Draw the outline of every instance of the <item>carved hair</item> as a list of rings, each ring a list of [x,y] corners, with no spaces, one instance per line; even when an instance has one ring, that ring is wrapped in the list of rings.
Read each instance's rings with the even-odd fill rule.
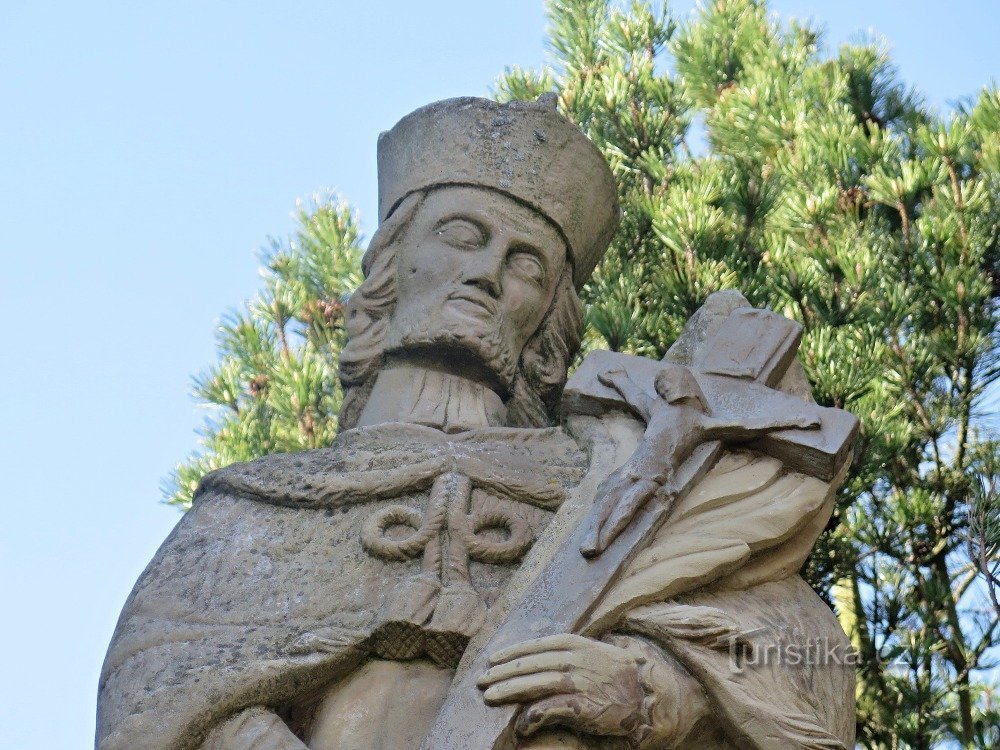
[[[365,279],[352,295],[346,307],[347,341],[340,357],[340,379],[345,391],[339,419],[339,430],[345,430],[356,426],[384,360],[384,341],[397,298],[397,280],[396,255],[407,228],[423,202],[426,190],[408,195],[375,233],[362,261]],[[507,423],[512,426],[548,426],[555,413],[567,375],[567,370],[581,343],[584,322],[582,305],[573,283],[572,264],[566,261],[547,313],[521,353],[507,404]]]

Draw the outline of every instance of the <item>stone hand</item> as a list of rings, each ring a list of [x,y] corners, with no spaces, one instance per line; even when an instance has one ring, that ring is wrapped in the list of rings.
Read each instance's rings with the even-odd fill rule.
[[[602,504],[600,515],[593,527],[589,529],[581,547],[582,554],[587,557],[598,556],[621,533],[639,511],[660,489],[661,485],[649,479],[618,471],[603,482],[597,494]]]
[[[581,733],[602,736],[629,736],[636,732],[640,724],[645,693],[639,675],[639,661],[628,651],[617,646],[576,635],[564,634],[530,640],[495,653],[491,659],[491,666],[478,681],[479,687],[485,690],[484,699],[488,705],[518,703],[525,704],[515,728],[520,736],[529,736],[544,728],[558,726]]]
[[[644,421],[648,423],[651,415],[652,397],[640,388],[629,376],[626,371],[619,369],[603,373],[598,376],[599,382],[617,392],[634,413]]]

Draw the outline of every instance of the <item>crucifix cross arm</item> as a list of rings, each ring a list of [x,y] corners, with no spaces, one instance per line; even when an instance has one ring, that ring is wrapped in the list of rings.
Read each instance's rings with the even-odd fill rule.
[[[704,400],[707,414],[714,420],[711,439],[742,443],[750,439],[750,448],[782,460],[788,468],[830,481],[848,459],[859,426],[856,417],[842,410],[822,407],[774,388],[792,364],[802,332],[797,323],[767,310],[744,308],[732,312],[711,340],[703,346],[690,366],[607,351],[593,351],[574,374],[564,392],[564,408],[577,413],[600,415],[612,410],[624,410],[639,415],[638,403],[645,403],[647,414],[661,395],[657,393],[656,382],[664,368],[684,370],[691,375]],[[625,378],[616,375],[612,386],[606,373],[623,372],[631,383],[627,394],[619,387]],[[644,402],[636,393],[644,394]]]

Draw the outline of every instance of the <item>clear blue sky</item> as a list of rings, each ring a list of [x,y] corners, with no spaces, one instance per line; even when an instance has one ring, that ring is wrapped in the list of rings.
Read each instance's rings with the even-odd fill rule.
[[[220,314],[254,293],[257,285],[256,249],[270,236],[288,233],[294,200],[330,186],[359,207],[366,231],[374,228],[376,135],[416,106],[448,96],[485,93],[505,64],[538,65],[545,59],[542,0],[401,2],[211,2],[207,0],[70,2],[0,0],[0,318],[4,331],[0,445],[3,497],[0,641],[5,647],[0,694],[0,741],[9,748],[85,748],[92,745],[96,680],[119,610],[134,580],[179,516],[160,503],[159,485],[176,461],[195,447],[195,429],[203,418],[188,395],[190,376],[214,360],[213,330]],[[834,46],[870,26],[890,39],[903,74],[939,105],[976,91],[1000,70],[998,10],[991,0],[929,2],[779,0],[774,10],[825,21]],[[691,1],[673,5],[684,13]]]

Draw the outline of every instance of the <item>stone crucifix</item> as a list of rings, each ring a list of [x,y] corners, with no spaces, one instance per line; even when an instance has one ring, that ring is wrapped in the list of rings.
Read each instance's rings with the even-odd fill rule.
[[[524,595],[462,673],[423,749],[513,748],[517,706],[484,704],[482,691],[510,674],[502,652],[528,639],[574,633],[597,637],[613,625],[617,612],[605,612],[596,620],[591,616],[602,596],[669,518],[671,507],[710,470],[725,446],[741,445],[781,460],[787,468],[828,481],[834,478],[849,459],[858,427],[857,419],[845,411],[819,406],[775,389],[793,362],[803,332],[797,323],[767,310],[742,308],[732,311],[707,345],[702,346],[691,367],[606,351],[591,353],[566,385],[563,408],[574,413],[601,415],[611,409],[625,409],[646,422],[645,435],[631,458],[600,485],[593,508],[526,589]]]

